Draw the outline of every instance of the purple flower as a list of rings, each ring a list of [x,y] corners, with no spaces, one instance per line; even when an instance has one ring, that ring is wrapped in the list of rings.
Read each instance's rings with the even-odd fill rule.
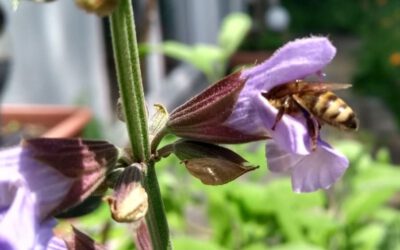
[[[118,153],[115,147],[105,142],[87,141],[76,139],[34,139],[23,142],[21,146],[0,151],[0,249],[66,249],[66,243],[53,235],[52,229],[56,223],[52,216],[66,208],[75,205],[87,197],[104,179],[106,168],[114,164]]]
[[[242,143],[265,139],[272,139],[272,144],[268,144],[266,148],[269,168],[273,171],[284,171],[289,170],[292,174],[293,189],[297,192],[310,192],[320,188],[327,188],[340,178],[348,166],[348,160],[341,154],[333,149],[319,138],[316,143],[316,148],[310,146],[310,135],[305,114],[284,114],[273,130],[278,111],[268,100],[265,95],[276,86],[302,79],[320,72],[334,57],[336,50],[327,38],[321,37],[312,37],[296,40],[285,45],[281,48],[269,59],[258,65],[230,75],[221,80],[180,106],[171,113],[167,126],[168,131],[180,137],[210,143]]]
[[[224,124],[246,134],[255,135],[266,134],[274,140],[266,146],[268,166],[273,171],[281,172],[289,170],[292,175],[292,184],[295,192],[310,192],[320,188],[328,188],[341,177],[348,166],[348,161],[345,156],[334,150],[322,140],[318,140],[316,151],[311,151],[310,146],[310,137],[303,113],[295,116],[284,114],[274,130],[271,129],[276,119],[277,111],[262,94],[267,92],[275,86],[300,79],[320,72],[334,57],[336,50],[327,38],[321,37],[311,37],[290,42],[281,48],[269,59],[257,66],[242,71],[240,78],[245,79],[245,85],[241,91],[231,114]]]

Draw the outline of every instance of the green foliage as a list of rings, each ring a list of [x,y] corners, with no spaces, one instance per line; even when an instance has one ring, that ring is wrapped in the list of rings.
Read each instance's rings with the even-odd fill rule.
[[[331,0],[326,0],[322,1],[316,0],[308,0],[298,1],[284,0],[281,4],[287,8],[291,15],[291,31],[298,34],[309,34],[310,32],[327,33],[354,33],[358,32],[367,12],[365,11],[364,7],[365,1]]]
[[[167,41],[158,49],[168,56],[191,64],[205,74],[210,82],[213,82],[223,77],[225,73],[227,65],[227,62],[230,57],[237,49],[251,27],[251,20],[247,15],[239,13],[234,13],[229,15],[223,20],[218,37],[218,45],[198,44],[191,46],[173,41]],[[141,52],[143,53],[151,49],[142,44]]]
[[[263,144],[242,145],[231,147],[249,160],[263,167],[238,180],[222,186],[205,186],[189,175],[185,169],[174,156],[163,159],[158,166],[159,178],[173,238],[175,249],[247,249],[251,250],[264,249],[282,250],[305,249],[400,249],[400,211],[386,204],[400,188],[400,169],[389,164],[387,150],[381,149],[374,160],[367,149],[363,144],[353,141],[342,141],[335,146],[347,155],[352,163],[343,180],[335,185],[334,189],[324,192],[316,192],[308,194],[296,194],[292,192],[289,178],[266,175]],[[96,213],[83,217],[77,227],[94,235],[103,235],[108,223],[108,239],[119,239],[118,243],[111,240],[112,249],[131,249],[129,237],[121,237],[129,233],[129,229],[113,223],[109,219],[109,213],[106,206],[102,206]],[[192,205],[204,208],[210,229],[200,238],[188,234],[192,214],[186,214],[186,208]],[[170,137],[167,141],[171,142],[176,138]]]
[[[369,11],[368,19],[365,23],[362,32],[362,46],[359,59],[358,70],[353,82],[356,90],[363,94],[368,95],[376,96],[382,99],[393,112],[397,119],[398,124],[400,125],[400,104],[399,100],[400,86],[400,31],[399,27],[400,19],[400,1],[388,0],[385,4],[371,3],[366,6]]]
[[[263,166],[236,181],[220,186],[205,186],[188,174],[176,159],[171,157],[160,162],[161,185],[168,217],[173,218],[171,227],[179,239],[175,249],[196,249],[200,241],[187,234],[191,214],[184,216],[186,206],[196,204],[206,209],[211,232],[211,242],[200,240],[205,244],[210,244],[210,249],[395,249],[400,246],[390,230],[399,226],[400,214],[396,209],[386,204],[400,188],[400,169],[389,164],[386,150],[380,150],[375,160],[370,156],[368,148],[355,141],[343,141],[336,146],[348,156],[352,163],[343,181],[336,184],[334,189],[325,192],[321,191],[308,194],[296,194],[292,192],[289,178],[273,177],[265,173],[264,154],[261,144],[234,146],[235,150],[253,163]],[[396,236],[400,236],[400,230],[396,230]]]
[[[164,158],[157,166],[160,185],[175,249],[209,249],[220,250],[235,249],[256,250],[260,249],[285,250],[297,249],[318,250],[326,249],[393,250],[400,249],[400,213],[398,209],[399,203],[388,205],[400,188],[400,168],[389,164],[388,153],[385,149],[379,150],[376,157],[372,159],[368,147],[356,141],[342,141],[334,146],[347,155],[351,164],[344,177],[330,190],[304,194],[297,194],[292,192],[289,178],[267,173],[264,155],[264,145],[257,143],[246,145],[231,146],[234,150],[252,163],[260,165],[260,169],[250,172],[237,180],[221,186],[206,186],[190,175],[175,156]],[[108,209],[103,205],[96,213],[83,217],[79,224],[73,223],[80,229],[94,235],[100,235],[96,239],[100,241],[108,222],[108,242],[112,245],[112,249],[132,249],[129,237],[120,236],[129,234],[129,228],[110,222]],[[187,208],[194,207],[205,215],[200,226],[193,223],[198,220],[198,214]],[[175,137],[168,137],[166,143],[174,142]]]

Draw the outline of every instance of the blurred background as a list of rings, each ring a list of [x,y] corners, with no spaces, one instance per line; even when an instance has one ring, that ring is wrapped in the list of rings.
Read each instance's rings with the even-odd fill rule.
[[[270,174],[267,169],[263,143],[255,143],[230,147],[259,168],[229,184],[215,187],[206,186],[189,174],[176,158],[170,157],[161,161],[157,168],[175,249],[272,249],[276,250],[321,249],[400,249],[400,133],[400,0],[305,0],[301,1],[289,0],[134,0],[133,4],[142,61],[142,69],[149,112],[154,103],[163,103],[169,111],[223,76],[241,67],[263,61],[286,42],[301,37],[319,35],[328,36],[337,48],[337,55],[325,71],[327,82],[352,83],[353,89],[337,92],[355,111],[360,120],[360,130],[356,133],[343,132],[334,128],[324,128],[323,132],[338,149],[348,156],[352,164],[342,180],[329,190],[306,194],[294,194],[291,190],[289,177]],[[108,21],[78,9],[73,1],[60,0],[44,4],[22,1],[15,12],[9,0],[0,0],[0,62],[1,144],[5,146],[16,144],[21,137],[48,136],[78,136],[107,139],[118,145],[125,145],[127,140],[124,124],[118,121],[115,112],[118,94],[115,76]],[[128,228],[111,222],[107,206],[102,205],[93,213],[73,220],[74,225],[115,249],[133,249]],[[168,137],[164,143],[172,142],[176,138]]]

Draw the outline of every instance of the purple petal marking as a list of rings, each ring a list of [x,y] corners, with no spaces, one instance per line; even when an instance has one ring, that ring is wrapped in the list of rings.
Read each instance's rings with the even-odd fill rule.
[[[281,84],[298,79],[301,79],[308,75],[313,74],[321,70],[332,60],[336,53],[336,49],[326,37],[312,37],[308,38],[298,39],[288,43],[278,50],[266,61],[256,66],[243,71],[241,77],[247,79],[245,88],[249,88],[251,90],[266,91],[280,84]]]
[[[349,164],[347,158],[339,152],[334,150],[326,143],[322,141],[319,141],[316,151],[305,156],[301,156],[294,154],[289,154],[279,147],[279,145],[273,142],[267,144],[267,149],[266,147],[268,165],[271,171],[276,171],[278,172],[291,170],[292,182],[292,187],[294,192],[312,192],[318,189],[327,189],[343,175]]]

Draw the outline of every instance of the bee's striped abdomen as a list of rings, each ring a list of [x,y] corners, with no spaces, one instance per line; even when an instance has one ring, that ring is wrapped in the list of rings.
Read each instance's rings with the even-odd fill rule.
[[[339,127],[343,129],[357,129],[358,123],[353,110],[340,98],[336,96],[333,92],[327,91],[328,92],[323,92],[318,95],[315,95],[314,103],[309,103],[312,113],[317,117],[323,121],[331,125]]]

